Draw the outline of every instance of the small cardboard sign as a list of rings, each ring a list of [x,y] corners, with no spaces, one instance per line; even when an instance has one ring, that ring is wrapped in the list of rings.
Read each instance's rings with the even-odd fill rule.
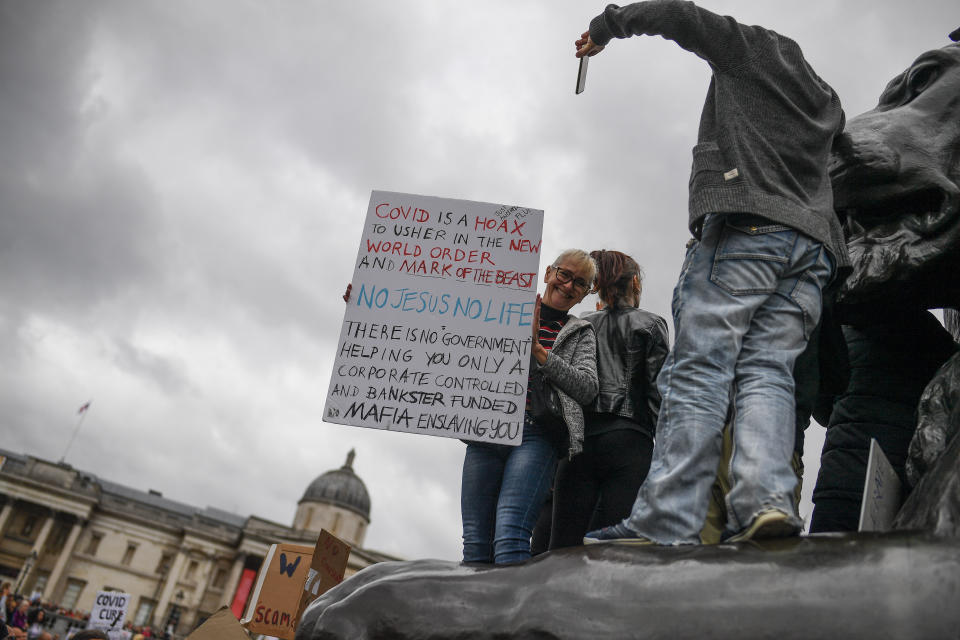
[[[325,530],[321,530],[313,555],[311,565],[301,598],[296,619],[298,621],[309,604],[332,587],[342,582],[344,576],[351,547]]]
[[[875,439],[871,439],[868,463],[866,472],[858,531],[889,531],[902,502],[902,488],[900,480]]]
[[[91,612],[87,628],[108,631],[118,631],[122,629],[128,610],[131,595],[121,592],[113,591],[99,591],[95,599]]]
[[[289,544],[276,544],[271,546],[259,573],[244,619],[239,622],[250,632],[290,640],[294,638],[297,619],[297,611],[304,585],[310,569],[313,552],[313,547]]]
[[[228,607],[222,607],[187,636],[186,640],[249,640],[249,636]]]

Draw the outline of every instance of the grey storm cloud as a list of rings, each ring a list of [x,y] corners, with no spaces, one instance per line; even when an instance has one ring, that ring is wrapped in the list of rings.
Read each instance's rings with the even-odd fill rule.
[[[0,77],[5,88],[0,103],[0,250],[0,277],[5,295],[2,304],[15,315],[35,306],[65,313],[102,298],[114,296],[129,283],[130,275],[150,273],[150,238],[157,227],[150,215],[156,211],[155,196],[143,174],[114,156],[109,149],[96,148],[85,136],[91,116],[85,106],[87,74],[82,60],[91,40],[91,20],[45,3],[30,3],[17,7],[28,15],[18,14],[8,3],[3,5],[0,26]],[[76,34],[72,39],[61,37],[67,28]]]

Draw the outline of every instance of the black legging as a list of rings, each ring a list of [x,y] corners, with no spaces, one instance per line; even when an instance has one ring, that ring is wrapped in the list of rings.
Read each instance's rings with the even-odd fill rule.
[[[549,549],[580,545],[586,531],[619,522],[628,516],[635,501],[640,487],[648,472],[652,457],[653,441],[645,432],[630,428],[622,428],[585,437],[583,452],[571,461],[564,459],[560,461],[555,481],[552,528]]]

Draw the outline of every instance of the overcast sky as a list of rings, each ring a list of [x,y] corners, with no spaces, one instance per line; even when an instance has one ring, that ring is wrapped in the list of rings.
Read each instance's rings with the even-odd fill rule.
[[[666,318],[686,239],[686,194],[690,156],[709,75],[707,64],[660,37],[616,41],[591,61],[586,93],[575,97],[574,41],[605,4],[565,0],[471,2],[190,1],[0,0],[0,446],[55,461],[64,454],[83,402],[94,401],[66,461],[108,479],[199,506],[209,505],[290,525],[302,492],[315,476],[342,465],[349,448],[358,451],[354,467],[372,494],[372,520],[366,546],[406,558],[460,559],[459,487],[464,446],[460,441],[327,424],[321,418],[344,307],[340,295],[350,279],[371,189],[379,189],[524,206],[545,210],[542,269],[562,248],[617,249],[632,254],[647,271],[642,306]],[[703,6],[789,35],[800,43],[812,65],[839,92],[849,118],[873,107],[886,82],[926,49],[943,46],[960,21],[955,0],[834,0],[741,2],[713,0]],[[823,429],[808,430],[807,495],[814,481]]]

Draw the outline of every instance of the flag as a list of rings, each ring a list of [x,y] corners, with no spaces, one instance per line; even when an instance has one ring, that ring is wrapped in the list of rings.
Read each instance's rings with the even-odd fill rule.
[[[91,403],[92,402],[88,401],[80,407],[78,411],[78,415],[82,414],[89,409]]]

